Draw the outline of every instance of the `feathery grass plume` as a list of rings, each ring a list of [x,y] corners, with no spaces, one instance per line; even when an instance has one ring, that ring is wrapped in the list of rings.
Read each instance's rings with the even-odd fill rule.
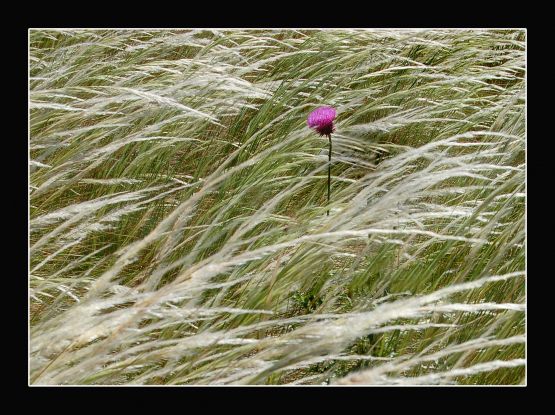
[[[314,128],[321,136],[327,136],[329,141],[328,164],[328,185],[327,202],[329,207],[331,188],[331,166],[332,144],[331,135],[334,130],[334,126],[333,121],[336,116],[336,110],[331,107],[319,107],[310,113],[307,120],[307,123],[310,128]],[[326,213],[329,217],[329,208]]]
[[[429,384],[500,385],[525,383],[525,263],[526,155],[525,151],[526,33],[522,30],[204,30],[30,30],[30,141],[29,145],[30,255],[30,383],[40,385],[190,385]],[[321,102],[333,103],[342,123],[333,135],[334,163],[333,221],[322,215],[321,197],[325,190],[326,160],[320,137],[306,128],[306,115]],[[331,152],[327,159],[329,192]]]

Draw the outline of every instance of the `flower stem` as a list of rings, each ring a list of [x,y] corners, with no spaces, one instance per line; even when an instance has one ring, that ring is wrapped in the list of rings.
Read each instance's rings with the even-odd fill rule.
[[[328,188],[327,199],[328,205],[327,216],[329,216],[329,205],[330,201],[331,185],[331,161],[332,147],[331,134],[328,134],[329,144],[329,152],[328,157],[329,161],[328,168]]]

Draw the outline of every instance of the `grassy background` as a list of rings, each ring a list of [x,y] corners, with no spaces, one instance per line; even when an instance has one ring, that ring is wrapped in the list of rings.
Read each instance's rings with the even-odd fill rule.
[[[525,32],[516,30],[324,30],[124,30],[30,30],[30,383],[39,384],[514,384],[525,383]],[[327,217],[327,142],[305,126],[308,113],[319,105],[333,105],[338,111],[332,161],[332,200]]]

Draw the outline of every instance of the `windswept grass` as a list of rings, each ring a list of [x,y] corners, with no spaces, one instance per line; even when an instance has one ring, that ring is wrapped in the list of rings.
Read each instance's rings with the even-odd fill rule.
[[[30,30],[30,383],[35,384],[522,384],[525,377],[525,31],[485,30],[368,31],[354,30],[189,30],[145,31]],[[333,150],[330,216],[326,216],[327,174],[327,141],[306,127],[306,115],[318,105],[333,105],[338,111]]]

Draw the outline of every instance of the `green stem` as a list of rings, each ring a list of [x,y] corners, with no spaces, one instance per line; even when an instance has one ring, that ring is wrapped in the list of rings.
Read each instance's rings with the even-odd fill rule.
[[[328,188],[327,199],[328,205],[327,216],[329,216],[330,192],[331,194],[331,161],[332,147],[331,134],[328,134],[329,144],[329,152],[328,156],[329,160],[328,169]]]

